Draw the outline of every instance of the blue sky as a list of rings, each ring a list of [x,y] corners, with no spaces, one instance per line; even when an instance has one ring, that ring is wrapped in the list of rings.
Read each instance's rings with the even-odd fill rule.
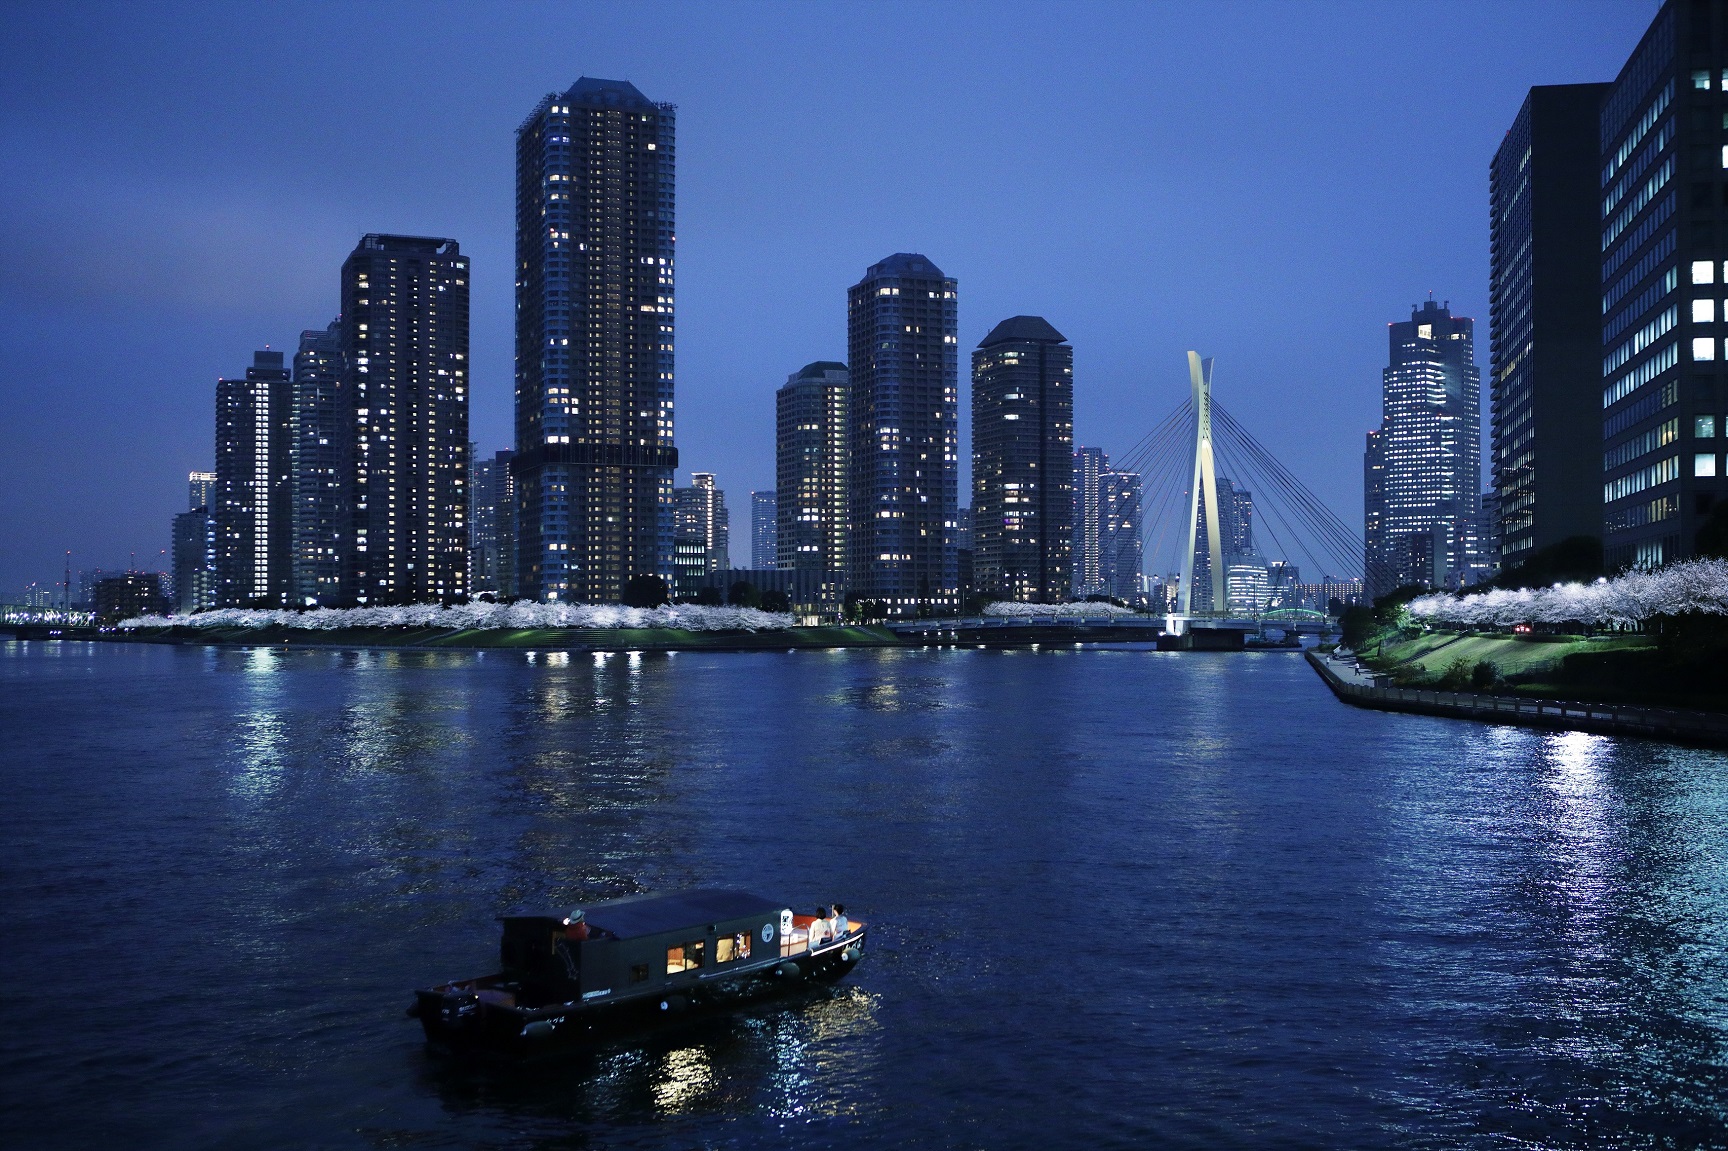
[[[484,452],[510,445],[513,131],[538,99],[583,75],[630,79],[650,97],[679,105],[677,441],[686,467],[717,472],[738,525],[747,520],[748,490],[773,486],[773,390],[806,361],[845,358],[845,289],[880,257],[920,250],[959,280],[962,357],[1002,317],[1041,313],[1074,343],[1078,440],[1122,452],[1186,396],[1185,350],[1215,355],[1218,398],[1349,521],[1359,523],[1362,433],[1377,424],[1386,326],[1430,291],[1478,321],[1478,362],[1487,363],[1487,164],[1530,85],[1611,79],[1656,11],[1654,0],[1590,3],[984,4],[605,4],[11,5],[0,41],[0,414],[0,601],[14,599],[25,581],[57,579],[65,548],[78,566],[152,565],[184,500],[184,473],[211,465],[214,381],[336,314],[339,263],[364,231],[454,236],[473,259],[474,438]]]

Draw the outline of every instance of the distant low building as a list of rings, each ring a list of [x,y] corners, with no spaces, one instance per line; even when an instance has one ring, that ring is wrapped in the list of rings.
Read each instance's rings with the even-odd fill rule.
[[[741,583],[749,584],[757,593],[778,592],[788,597],[792,613],[807,621],[829,621],[838,618],[837,610],[824,594],[823,572],[813,569],[729,569],[707,573],[695,581],[696,594],[706,590],[717,591],[722,602],[729,602],[732,589]]]
[[[143,615],[167,615],[171,608],[162,586],[162,579],[159,573],[127,572],[123,574],[102,579],[97,582],[93,591],[94,607],[98,622],[110,624]]]

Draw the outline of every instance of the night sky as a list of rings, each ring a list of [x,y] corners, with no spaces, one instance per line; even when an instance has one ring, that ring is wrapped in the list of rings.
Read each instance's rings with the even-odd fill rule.
[[[1186,349],[1215,356],[1217,397],[1350,522],[1360,524],[1362,433],[1377,425],[1386,325],[1431,291],[1477,321],[1478,363],[1487,366],[1487,165],[1530,85],[1611,80],[1658,8],[1656,0],[1609,3],[699,5],[695,4],[7,5],[0,27],[0,603],[17,599],[25,582],[58,580],[65,548],[77,567],[161,566],[187,471],[211,467],[214,382],[336,315],[340,262],[367,230],[455,237],[473,260],[473,438],[484,453],[511,445],[514,130],[540,97],[584,75],[632,80],[649,98],[678,104],[677,442],[686,468],[716,471],[733,513],[735,563],[747,563],[748,490],[773,486],[773,390],[806,361],[845,358],[845,291],[870,264],[895,251],[921,251],[959,281],[962,387],[972,346],[999,320],[1020,312],[1045,316],[1075,345],[1077,441],[1120,453],[1187,396]]]

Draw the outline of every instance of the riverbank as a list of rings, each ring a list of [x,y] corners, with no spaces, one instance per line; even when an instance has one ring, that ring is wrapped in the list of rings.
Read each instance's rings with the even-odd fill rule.
[[[1728,715],[1687,709],[1499,695],[1430,688],[1392,686],[1387,677],[1359,667],[1353,659],[1308,652],[1307,659],[1340,701],[1359,707],[1558,730],[1577,730],[1604,734],[1640,736],[1715,747],[1728,747]]]
[[[557,628],[497,629],[412,627],[309,629],[272,625],[261,627],[199,628],[190,627],[136,628],[124,633],[107,631],[88,637],[123,642],[193,646],[233,646],[382,648],[429,650],[541,650],[598,652],[703,650],[738,651],[906,646],[906,642],[883,627],[871,626],[796,627],[757,631],[698,631],[670,628]]]

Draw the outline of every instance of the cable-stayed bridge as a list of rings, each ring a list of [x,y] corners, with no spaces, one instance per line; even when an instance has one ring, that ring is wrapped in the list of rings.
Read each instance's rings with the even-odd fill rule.
[[[1323,624],[1325,612],[1294,603],[1294,572],[1307,572],[1310,581],[1349,581],[1364,570],[1364,538],[1333,511],[1212,395],[1213,360],[1189,351],[1190,396],[1112,464],[1112,470],[1140,474],[1147,565],[1151,570],[1178,573],[1178,598],[1165,629],[1179,635],[1194,628],[1254,630],[1270,624],[1285,630],[1314,630]]]

